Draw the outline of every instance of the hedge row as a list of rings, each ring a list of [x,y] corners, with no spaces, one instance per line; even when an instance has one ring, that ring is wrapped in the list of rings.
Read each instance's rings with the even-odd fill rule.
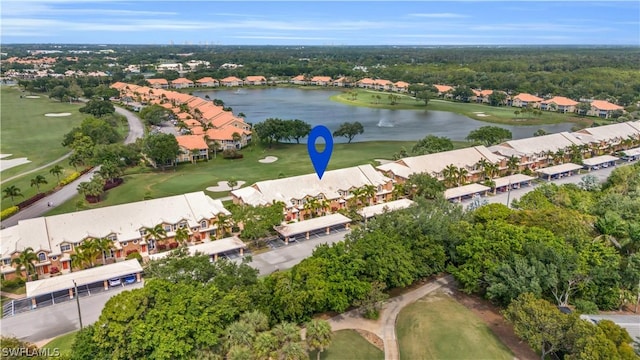
[[[0,212],[0,220],[3,220],[13,215],[19,211],[19,207],[17,206],[12,206]]]
[[[39,193],[34,196],[18,204],[17,207],[20,209],[27,207],[37,201],[43,198],[48,194],[44,193]]]
[[[72,182],[82,175],[78,172],[74,172],[62,180],[61,180],[59,184],[60,186],[64,186]]]

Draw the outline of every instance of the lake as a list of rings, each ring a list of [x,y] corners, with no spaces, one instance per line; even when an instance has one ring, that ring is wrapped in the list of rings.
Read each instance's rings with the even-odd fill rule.
[[[245,113],[247,122],[257,123],[269,118],[292,119],[300,119],[312,125],[324,125],[332,131],[336,130],[341,123],[358,121],[363,124],[364,133],[355,137],[354,141],[391,140],[419,140],[430,134],[447,137],[453,140],[464,140],[470,131],[486,125],[498,126],[511,130],[514,139],[532,137],[534,132],[541,128],[550,133],[569,131],[574,124],[568,123],[545,125],[507,125],[487,123],[469,118],[455,113],[429,110],[393,110],[351,106],[329,100],[331,96],[341,92],[333,90],[307,90],[291,88],[269,88],[265,89],[240,89],[205,91],[194,91],[192,95],[204,98],[207,94],[212,99],[224,100],[225,106],[232,107],[234,114]],[[335,138],[335,142],[346,142],[346,138]]]

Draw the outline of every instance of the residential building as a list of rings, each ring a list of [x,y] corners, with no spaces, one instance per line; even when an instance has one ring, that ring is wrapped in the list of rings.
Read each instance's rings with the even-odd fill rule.
[[[154,78],[152,79],[146,79],[146,81],[151,85],[149,86],[155,89],[166,89],[170,86],[167,80],[162,78]]]
[[[194,86],[194,82],[188,79],[184,78],[179,78],[172,81],[171,82],[172,87],[176,88],[177,89],[185,88],[189,88]]]
[[[611,118],[614,112],[619,111],[624,111],[624,107],[602,100],[594,100],[590,102],[591,107],[587,114],[587,115],[592,116],[596,116],[602,118]]]
[[[394,82],[392,90],[396,92],[408,92],[408,88],[410,84],[406,82],[402,81],[399,81],[395,83]]]
[[[209,77],[204,77],[202,78],[197,80],[196,82],[196,86],[205,87],[215,87],[219,86],[219,81],[213,78]]]
[[[454,87],[446,85],[434,84],[433,87],[435,87],[437,91],[437,95],[440,97],[452,98],[452,94],[451,93]]]
[[[310,82],[312,85],[321,86],[326,86],[331,85],[333,79],[329,76],[315,76],[313,77],[312,77]]]
[[[593,144],[598,147],[591,150],[597,149],[597,153],[606,152],[613,152],[634,147],[636,143],[640,143],[640,121],[629,121],[631,122],[618,123],[582,129],[572,133],[577,138],[586,144]]]
[[[545,100],[540,103],[540,110],[554,111],[562,113],[571,113],[576,112],[576,107],[579,103],[578,102],[568,98],[560,96],[556,96],[550,99]]]
[[[182,64],[178,63],[163,63],[165,64],[160,64],[156,66],[156,70],[160,72],[169,71],[173,71],[182,72],[183,68]]]
[[[393,186],[392,180],[374,169],[370,164],[353,167],[328,171],[324,173],[321,181],[315,173],[287,178],[256,182],[251,186],[235,190],[231,192],[234,203],[255,206],[269,205],[279,201],[285,204],[284,215],[286,221],[307,219],[312,213],[319,214],[332,213],[348,207],[350,199],[368,205],[385,202],[391,199]],[[373,192],[365,196],[362,189],[369,187]]]
[[[357,87],[371,89],[375,88],[375,80],[374,80],[370,78],[364,78],[356,82]]]
[[[195,130],[199,127],[198,126],[192,127],[192,135],[188,135],[176,136],[176,139],[180,148],[180,153],[175,161],[180,162],[194,162],[204,159],[208,160],[208,146],[203,136],[202,128],[200,125],[200,131]],[[195,133],[199,132],[199,134]]]
[[[563,132],[559,133],[551,134],[541,136],[507,141],[500,144],[489,147],[491,152],[507,157],[516,156],[519,160],[519,165],[521,169],[527,168],[534,170],[553,165],[553,161],[554,155],[560,151],[564,153],[565,151],[573,146],[581,146],[585,143],[569,132]]]
[[[524,108],[529,106],[533,108],[539,108],[541,103],[543,100],[542,98],[526,93],[520,93],[511,99],[510,104],[511,106]]]
[[[218,231],[218,215],[230,216],[230,212],[224,208],[221,201],[212,199],[203,192],[194,192],[180,195],[70,213],[22,220],[17,225],[0,230],[1,272],[5,280],[16,277],[16,269],[11,261],[27,248],[32,248],[38,258],[34,264],[39,278],[48,278],[52,272],[69,273],[72,268],[71,259],[78,246],[89,240],[104,238],[112,240],[113,249],[103,254],[109,263],[124,261],[127,255],[137,252],[144,258],[165,248],[174,248],[176,231],[182,227],[188,231],[188,242],[196,243],[219,237],[223,231]],[[160,225],[166,232],[166,237],[153,238],[146,229]],[[98,256],[95,261],[100,264],[102,256]]]
[[[444,169],[450,166],[454,166],[459,169],[465,169],[467,173],[465,181],[467,183],[482,180],[482,168],[479,163],[483,160],[488,163],[497,164],[499,169],[506,169],[506,158],[500,155],[494,154],[490,150],[483,146],[477,146],[466,148],[418,156],[404,158],[394,162],[381,165],[376,168],[386,175],[393,178],[396,183],[403,183],[407,181],[411,175],[419,173],[425,173],[439,180],[445,180]]]
[[[290,82],[296,85],[306,85],[308,84],[307,77],[306,79],[305,75],[298,75],[292,78],[291,78]]]
[[[220,85],[229,87],[242,86],[243,84],[243,80],[238,78],[234,76],[230,76],[220,80]]]
[[[244,81],[242,85],[266,85],[267,81],[265,77],[263,76],[247,76]]]
[[[493,90],[478,90],[472,89],[472,91],[474,95],[468,99],[470,102],[483,103],[487,104],[490,103],[489,96],[493,94]]]

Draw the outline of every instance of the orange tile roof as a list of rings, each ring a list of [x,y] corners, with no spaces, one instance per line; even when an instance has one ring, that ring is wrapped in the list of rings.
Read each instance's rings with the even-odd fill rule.
[[[537,97],[537,96],[526,93],[521,93],[514,97],[514,100],[518,100],[528,102],[540,102],[544,99]]]
[[[590,105],[598,110],[609,111],[621,110],[625,109],[621,106],[602,100],[593,100]]]
[[[250,132],[230,126],[229,127],[221,128],[207,129],[206,134],[210,140],[233,140],[233,133],[237,133],[241,135],[244,133],[246,134],[250,133]]]
[[[153,79],[146,79],[146,81],[153,85],[153,84],[168,85],[168,81],[166,79],[160,78],[155,78]]]
[[[197,80],[196,82],[200,83],[217,82],[219,81],[215,79],[210,77],[204,77],[202,78]]]
[[[128,85],[127,83],[121,82],[116,82],[109,86],[112,88],[119,90],[125,89]]]
[[[263,76],[247,76],[245,79],[250,82],[262,81],[266,81],[266,78]]]
[[[185,78],[177,78],[170,83],[175,84],[193,84],[193,81],[190,80]]]
[[[187,127],[192,128],[190,127],[200,126],[202,126],[201,125],[200,121],[193,119],[185,119],[183,121]],[[180,114],[177,116],[179,117],[184,114],[188,116],[188,114],[184,113]]]
[[[375,83],[376,82],[372,79],[368,78],[364,78],[360,80],[359,79],[358,83],[374,85]]]
[[[393,85],[399,88],[407,88],[410,84],[406,82],[402,81],[398,81]]]
[[[294,81],[303,81],[305,80],[305,76],[303,75],[299,75],[294,77],[291,79]]]
[[[574,106],[578,104],[578,102],[568,98],[559,96],[556,96],[552,98],[541,102],[543,103],[541,104],[548,104],[555,103],[556,105],[563,106]]]
[[[205,141],[203,136],[199,135],[185,135],[181,136],[176,136],[176,139],[179,145],[180,146],[189,150],[200,149],[207,149],[208,147]]]
[[[453,87],[452,86],[444,85],[434,85],[436,84],[432,85],[437,89],[439,93],[444,93],[449,91],[453,89]]]
[[[220,82],[241,82],[242,80],[234,76],[230,76],[220,80]]]
[[[382,79],[377,79],[376,81],[375,79],[375,84],[385,86],[392,84],[392,82],[388,80]]]
[[[315,76],[313,77],[312,77],[311,81],[318,82],[318,81],[323,82],[329,82],[333,79],[329,76]]]
[[[204,135],[204,128],[201,126],[195,126],[189,129],[190,130],[192,135]]]

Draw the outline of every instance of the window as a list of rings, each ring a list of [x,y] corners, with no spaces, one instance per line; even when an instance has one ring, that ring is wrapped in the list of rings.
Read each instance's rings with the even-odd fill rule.
[[[61,243],[60,248],[62,252],[70,251],[71,249],[71,245],[69,244],[62,244]]]
[[[172,225],[172,230],[175,231],[177,230],[177,225],[173,224],[175,225]]]
[[[117,239],[117,235],[113,234],[109,234],[111,235],[107,236],[107,240],[108,239],[112,241],[118,240]]]
[[[139,231],[139,232],[141,236],[145,236],[147,233],[146,229],[142,229],[140,230]]]
[[[138,242],[138,240],[133,240],[133,244],[137,244]]]
[[[3,264],[6,265],[10,265],[11,261],[11,259],[3,259]]]
[[[186,223],[182,222],[178,224],[178,227],[181,228],[181,229],[186,227]]]
[[[171,225],[166,225],[165,224],[164,229],[166,232],[170,232],[171,230]]]
[[[43,252],[42,252],[38,254],[38,257],[39,261],[46,261],[46,254]]]
[[[200,225],[201,228],[206,228],[207,226],[207,221],[205,220],[201,222]]]
[[[56,259],[57,261],[57,256],[53,256],[51,259],[55,261]]]
[[[127,246],[128,242],[122,242],[122,247],[123,247]]]

